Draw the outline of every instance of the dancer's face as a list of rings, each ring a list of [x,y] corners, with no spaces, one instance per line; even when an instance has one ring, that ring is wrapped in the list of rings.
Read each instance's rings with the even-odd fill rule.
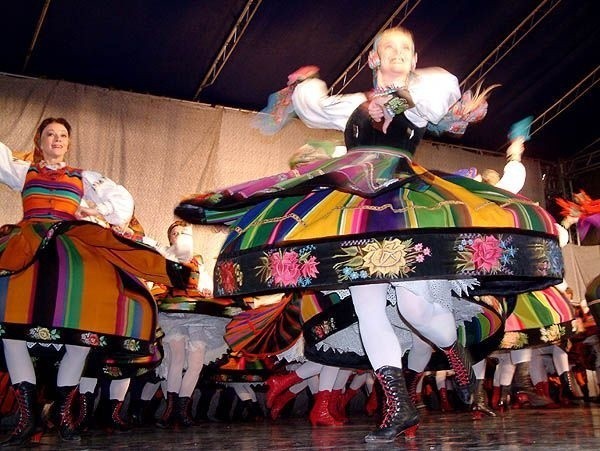
[[[380,65],[379,70],[383,78],[390,81],[396,79],[408,77],[409,73],[416,68],[417,56],[414,50],[414,43],[410,35],[399,30],[389,30],[382,35],[377,45],[377,50],[380,60]]]
[[[51,162],[56,162],[63,161],[65,155],[68,150],[70,142],[70,138],[69,133],[65,126],[59,123],[54,122],[47,125],[42,131],[39,141],[39,146],[46,161]]]

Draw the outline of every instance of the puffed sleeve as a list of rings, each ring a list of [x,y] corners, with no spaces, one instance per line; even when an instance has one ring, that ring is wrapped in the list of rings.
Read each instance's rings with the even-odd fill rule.
[[[450,109],[461,97],[460,89],[457,77],[444,69],[437,67],[432,68],[418,69],[414,78],[409,84],[408,89],[416,106],[404,112],[407,118],[418,127],[424,127],[429,122],[436,125],[446,114]]]
[[[524,185],[526,178],[526,167],[519,161],[509,161],[505,166],[503,175],[499,182],[494,186],[516,194],[520,192]]]
[[[18,191],[22,191],[27,172],[31,164],[30,162],[18,159],[14,157],[10,149],[4,144],[0,142],[0,182],[6,185],[13,190]]]
[[[345,130],[346,124],[350,116],[358,106],[367,100],[365,93],[346,94],[330,96],[325,82],[317,78],[310,78],[300,83],[296,86],[292,95],[292,102],[296,113],[309,128]]]
[[[91,201],[95,204],[95,208],[102,214],[106,221],[112,225],[123,226],[127,225],[133,216],[134,206],[134,200],[130,193],[122,186],[96,172],[90,171],[83,171],[84,191],[84,199]]]

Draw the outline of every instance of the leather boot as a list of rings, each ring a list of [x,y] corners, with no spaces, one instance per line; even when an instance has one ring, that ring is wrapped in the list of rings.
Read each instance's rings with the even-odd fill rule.
[[[337,421],[345,424],[348,420],[346,416],[345,411],[346,404],[344,401],[344,395],[341,390],[332,390],[329,400],[329,405],[328,409],[331,414]]]
[[[426,408],[422,401],[422,399],[417,393],[417,386],[423,374],[422,372],[417,372],[413,370],[409,369],[404,369],[404,372],[407,389],[412,402],[418,408]]]
[[[138,426],[154,424],[154,419],[153,414],[151,410],[151,400],[136,399],[130,402],[130,409],[129,407],[132,423],[133,425]]]
[[[458,397],[464,404],[469,405],[473,403],[473,390],[475,382],[475,375],[472,369],[472,362],[468,351],[456,341],[450,348],[440,348],[446,356],[451,367],[455,373],[454,379],[456,387],[456,393]]]
[[[319,391],[314,398],[314,403],[309,415],[309,420],[313,426],[343,426],[342,422],[335,419],[330,412],[329,409],[331,395],[332,391]]]
[[[88,392],[84,393],[79,393],[78,399],[79,401],[79,412],[76,424],[77,429],[81,431],[88,431],[92,426],[94,414],[94,406],[96,395],[92,392]]]
[[[573,383],[574,385],[573,377],[570,371],[564,371],[560,376],[561,387],[560,392],[560,401],[563,406],[569,406],[572,402],[577,400],[573,390]]]
[[[448,392],[446,388],[441,388],[440,390],[439,388],[440,403],[441,411],[444,412],[450,412],[454,410],[454,409],[448,398]]]
[[[17,406],[17,419],[15,427],[4,441],[0,442],[0,446],[5,447],[25,446],[31,443],[39,442],[42,434],[36,434],[35,417],[36,385],[29,382],[21,382],[13,385]]]
[[[191,397],[177,397],[177,417],[181,426],[186,427],[190,427],[195,424],[192,416],[192,401]]]
[[[506,411],[510,408],[512,397],[512,388],[509,384],[509,386],[500,386],[500,396],[498,404],[498,408],[500,412]]]
[[[78,392],[78,386],[64,386],[62,387],[57,387],[57,396],[55,412],[55,422],[60,438],[64,441],[80,441],[81,439],[77,427],[73,409]]]
[[[386,399],[382,421],[378,428],[365,436],[365,442],[370,443],[389,443],[394,442],[397,437],[404,433],[406,439],[413,439],[419,424],[419,419],[417,410],[410,399],[406,386],[402,369],[395,367],[385,366],[378,369],[375,373],[381,385]]]
[[[357,390],[348,388],[342,395],[338,408],[342,415],[342,419],[346,422],[348,421],[347,412],[347,407],[349,403],[354,397],[357,393]]]
[[[291,390],[286,390],[281,394],[273,400],[272,406],[270,411],[270,415],[271,419],[276,420],[280,415],[283,408],[292,400],[296,398],[296,394],[290,391]]]
[[[545,408],[556,408],[560,407],[559,404],[555,403],[553,399],[552,399],[550,395],[549,382],[547,381],[542,381],[537,383],[534,387],[534,389],[537,395],[549,401]]]
[[[176,392],[167,392],[166,406],[161,416],[156,423],[156,426],[162,429],[170,428],[174,425],[176,408],[176,400],[178,396]]]
[[[521,362],[516,365],[514,378],[513,381],[513,385],[519,405],[524,407],[528,404],[533,407],[545,407],[552,403],[551,399],[540,396],[536,393],[531,380],[529,366],[529,362]]]
[[[292,386],[302,381],[302,380],[293,370],[292,372],[281,374],[275,374],[269,377],[265,382],[268,388],[266,396],[266,407],[271,408],[274,400],[278,395]]]
[[[486,393],[483,379],[477,379],[475,388],[474,401],[472,411],[473,409],[473,415],[475,419],[480,419],[483,414],[493,417],[497,415],[493,412],[488,403],[487,393]]]
[[[498,410],[498,405],[500,400],[500,396],[501,390],[499,386],[493,386],[492,390],[491,405],[491,406],[494,410]]]
[[[109,417],[106,421],[106,425],[110,431],[119,433],[123,433],[131,431],[131,425],[127,421],[123,419],[123,411],[124,402],[119,400],[111,399],[110,402]]]

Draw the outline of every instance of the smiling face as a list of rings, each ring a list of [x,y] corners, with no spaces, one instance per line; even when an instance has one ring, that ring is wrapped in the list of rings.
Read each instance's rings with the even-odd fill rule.
[[[380,61],[380,65],[378,71],[378,84],[381,86],[388,86],[392,84],[404,85],[410,72],[415,69],[417,60],[417,55],[414,50],[414,43],[411,34],[407,31],[396,28],[385,30],[376,42],[376,48]]]
[[[49,163],[56,163],[64,161],[65,155],[69,148],[70,140],[70,134],[67,128],[63,124],[56,122],[51,122],[44,127],[41,132],[37,144],[43,155],[44,160]]]

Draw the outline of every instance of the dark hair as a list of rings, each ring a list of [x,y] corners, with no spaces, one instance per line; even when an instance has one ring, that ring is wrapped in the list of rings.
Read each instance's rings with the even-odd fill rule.
[[[70,138],[72,128],[68,121],[61,117],[57,118],[49,117],[42,121],[38,127],[34,137],[34,143],[37,152],[40,148],[41,135],[43,131],[49,124],[53,123],[57,123],[63,125],[67,130],[69,136]]]

